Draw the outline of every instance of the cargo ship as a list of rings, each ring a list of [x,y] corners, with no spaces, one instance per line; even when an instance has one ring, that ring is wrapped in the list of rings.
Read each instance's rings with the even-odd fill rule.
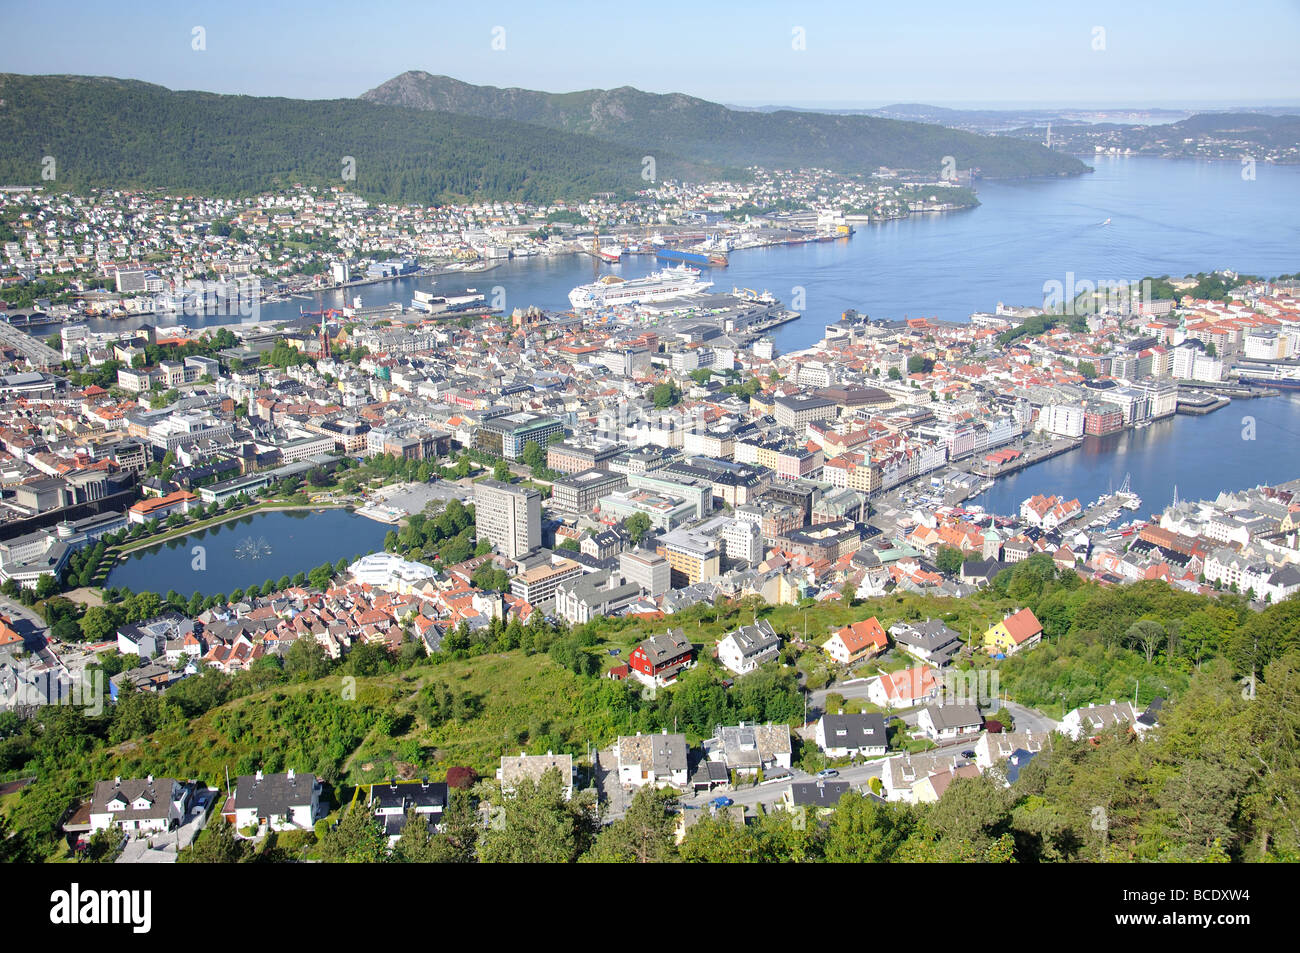
[[[699,271],[685,266],[668,267],[643,278],[629,280],[613,275],[607,275],[590,284],[577,287],[570,292],[569,298],[574,310],[584,310],[623,305],[660,302],[704,293],[713,283],[701,280]]]
[[[677,262],[700,267],[723,266],[727,265],[727,257],[725,252],[716,251],[710,252],[691,251],[679,249],[664,248],[656,250],[656,258],[661,261],[670,262]]]

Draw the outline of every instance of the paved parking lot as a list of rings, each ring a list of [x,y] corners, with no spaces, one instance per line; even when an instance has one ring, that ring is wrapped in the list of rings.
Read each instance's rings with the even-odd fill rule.
[[[371,495],[372,500],[386,506],[401,510],[408,515],[420,513],[431,503],[444,504],[452,499],[457,499],[464,502],[472,498],[472,490],[454,483],[443,481],[425,484],[417,483],[404,483],[380,488]]]

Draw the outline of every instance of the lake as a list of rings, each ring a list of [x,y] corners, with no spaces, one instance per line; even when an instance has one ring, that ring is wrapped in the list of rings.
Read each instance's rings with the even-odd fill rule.
[[[136,551],[110,571],[105,587],[125,586],[133,591],[152,591],[163,595],[172,589],[188,597],[196,590],[205,596],[229,592],[312,569],[319,565],[382,550],[384,535],[394,527],[367,519],[345,509],[263,511]]]

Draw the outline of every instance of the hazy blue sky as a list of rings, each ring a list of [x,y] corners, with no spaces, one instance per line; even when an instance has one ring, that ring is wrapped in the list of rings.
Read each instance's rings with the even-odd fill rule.
[[[133,0],[122,3],[0,0],[0,33],[5,39],[0,70],[27,73],[77,73],[137,78],[175,88],[314,98],[351,97],[409,68],[447,74],[474,83],[561,91],[629,85],[656,92],[679,91],[724,102],[879,105],[893,102],[1139,105],[1300,103],[1300,0],[1218,3],[1202,2],[998,3],[917,2],[909,3],[642,2],[422,3],[382,0],[197,3]],[[193,28],[205,29],[206,51],[193,50]],[[503,28],[504,49],[492,48],[496,27]],[[794,50],[795,29],[802,28],[806,49]]]

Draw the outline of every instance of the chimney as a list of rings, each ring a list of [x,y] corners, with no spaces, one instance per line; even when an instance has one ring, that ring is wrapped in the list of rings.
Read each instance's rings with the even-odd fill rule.
[[[147,775],[146,784],[152,786],[154,779],[153,774]]]
[[[255,783],[263,780],[263,773],[260,768],[256,770],[255,779]]]
[[[288,770],[287,775],[288,781],[292,784],[296,781],[296,772],[292,768]]]
[[[121,776],[115,776],[114,783],[115,787],[120,787],[121,783]]]

